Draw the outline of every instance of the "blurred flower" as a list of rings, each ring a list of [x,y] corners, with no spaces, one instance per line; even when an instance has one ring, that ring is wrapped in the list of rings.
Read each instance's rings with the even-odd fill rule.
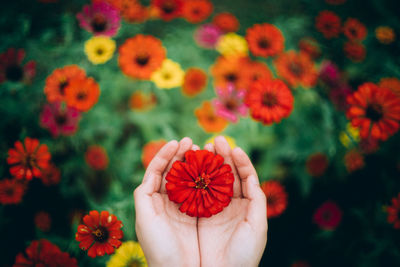
[[[61,178],[61,174],[60,170],[53,164],[50,164],[48,168],[42,171],[42,173],[41,177],[38,177],[41,179],[43,184],[47,186],[55,185],[59,183]]]
[[[166,51],[162,44],[160,40],[150,35],[145,35],[139,34],[134,37],[126,39],[124,43],[119,47],[119,65],[123,72],[127,75],[133,78],[149,80],[152,74],[152,73],[160,67],[166,56]]]
[[[187,70],[185,74],[182,89],[183,94],[190,97],[193,97],[199,94],[206,88],[208,76],[207,75],[202,69],[193,67],[188,69]]]
[[[313,216],[313,222],[317,224],[321,229],[326,230],[333,230],[337,228],[337,227],[340,223],[342,219],[342,211],[339,206],[335,203],[331,201],[326,201],[316,210]]]
[[[184,2],[183,0],[152,0],[151,2],[151,6],[156,10],[158,17],[165,21],[169,21],[176,18],[180,17],[182,14]]]
[[[355,127],[352,126],[351,123],[347,123],[346,128],[346,130],[341,132],[339,136],[339,139],[341,143],[342,143],[344,147],[349,148],[352,143],[358,143],[360,139],[359,136],[359,129]]]
[[[56,69],[46,78],[46,82],[44,92],[46,95],[48,103],[49,102],[61,101],[65,101],[65,89],[73,79],[82,79],[86,78],[86,72],[77,65],[68,65],[61,68]]]
[[[25,183],[19,180],[15,179],[2,179],[4,180],[0,180],[0,203],[4,205],[13,204],[19,204],[22,200],[23,197],[25,193],[26,187]]]
[[[233,84],[228,84],[226,88],[216,88],[216,93],[218,98],[213,100],[213,104],[215,108],[217,115],[230,121],[234,123],[238,122],[240,116],[246,116],[248,108],[244,103],[244,99],[246,92],[245,90],[235,88]]]
[[[144,168],[147,168],[151,161],[161,148],[166,144],[167,144],[167,141],[163,139],[160,139],[162,140],[152,141],[147,143],[143,148],[141,157]]]
[[[114,253],[114,250],[120,247],[122,243],[120,240],[123,236],[122,227],[122,222],[118,220],[116,216],[111,214],[107,211],[102,211],[99,215],[99,211],[93,210],[89,212],[89,215],[85,215],[83,219],[84,224],[79,225],[77,231],[75,238],[79,243],[80,241],[79,247],[83,250],[88,250],[88,256],[93,258],[98,256],[102,256],[106,253],[110,255],[110,254]]]
[[[343,32],[346,37],[351,41],[362,41],[366,38],[367,34],[367,29],[364,24],[361,23],[358,19],[352,18],[348,18],[344,24],[343,28]]]
[[[306,165],[306,169],[308,174],[315,177],[319,177],[323,175],[325,172],[327,168],[329,163],[328,159],[326,155],[322,153],[314,153],[307,158]]]
[[[170,89],[181,86],[183,83],[185,73],[182,69],[179,63],[173,61],[169,59],[165,59],[162,64],[160,68],[154,72],[151,76],[151,79],[159,89]]]
[[[41,211],[37,213],[36,212],[34,219],[35,226],[43,232],[47,232],[50,230],[51,226],[51,218],[48,212]]]
[[[226,140],[228,143],[231,149],[233,149],[237,146],[234,138],[233,138],[229,136],[223,135]],[[215,138],[219,135],[215,135],[210,138],[206,140],[205,144],[215,144]]]
[[[387,206],[386,209],[387,214],[388,214],[387,218],[387,222],[391,224],[393,224],[394,229],[400,229],[400,192],[397,196],[392,198],[392,202],[391,206]]]
[[[213,4],[208,0],[187,0],[184,2],[183,9],[183,16],[188,22],[193,23],[199,23],[203,21],[209,17],[213,10]]]
[[[375,31],[375,35],[378,41],[383,44],[389,44],[393,43],[396,37],[396,35],[394,31],[391,27],[385,26],[379,26],[381,27],[377,27]]]
[[[24,66],[22,63],[25,57],[25,51],[22,49],[9,48],[7,51],[0,54],[0,84],[5,81],[30,83],[33,79],[36,73],[36,63],[33,61],[28,61]]]
[[[81,27],[89,32],[93,33],[95,35],[103,35],[112,37],[112,36],[116,35],[120,26],[120,16],[118,10],[111,5],[104,1],[99,1],[92,3],[92,5],[84,5],[82,12],[77,14],[76,16],[79,21]]]
[[[348,108],[347,97],[352,94],[352,90],[347,83],[340,83],[337,87],[331,88],[329,95],[330,98],[333,103],[338,110],[346,111]]]
[[[89,167],[90,166],[92,169],[97,170],[105,170],[108,166],[109,161],[108,156],[106,151],[102,146],[98,145],[93,145],[89,147],[88,147],[86,152],[85,153],[85,160]]]
[[[370,136],[371,137],[365,138],[360,140],[359,145],[360,150],[365,154],[370,154],[376,152],[379,148],[379,141],[375,139]]]
[[[337,86],[340,82],[340,72],[336,64],[331,61],[327,60],[326,60],[321,63],[321,65],[319,75],[320,80],[325,83],[329,86]]]
[[[116,250],[115,254],[111,256],[110,260],[107,262],[106,267],[148,267],[147,262],[141,247],[139,243],[134,241],[127,241],[122,243],[122,245]]]
[[[344,157],[344,161],[346,168],[348,172],[352,172],[360,169],[364,167],[365,163],[364,162],[364,158],[362,154],[356,149],[352,149],[347,152]]]
[[[13,267],[40,266],[62,267],[66,266],[71,267],[78,267],[77,260],[73,258],[66,252],[62,252],[59,247],[53,244],[49,241],[45,239],[41,239],[33,242],[26,248],[25,253],[19,253],[16,257]]]
[[[10,170],[11,175],[12,175],[18,179],[25,179],[30,180],[34,177],[39,177],[42,175],[42,171],[48,168],[51,155],[46,144],[40,144],[38,139],[34,139],[27,136],[24,140],[24,144],[20,141],[15,142],[14,148],[9,149],[8,154],[7,163],[11,165]]]
[[[338,37],[342,29],[341,28],[341,19],[334,12],[325,10],[320,12],[316,18],[316,20],[315,25],[317,30],[323,34],[325,38],[330,39],[336,37]]]
[[[275,80],[260,80],[253,83],[250,87],[245,98],[245,102],[249,107],[251,116],[256,120],[261,122],[265,125],[269,125],[275,122],[278,123],[284,118],[288,117],[291,113],[293,109],[294,98],[290,90],[285,83],[277,79]]]
[[[398,97],[400,97],[400,80],[396,78],[392,77],[393,78],[388,77],[386,78],[381,78],[381,79],[378,85],[380,86],[378,87],[384,87],[389,89]]]
[[[346,0],[325,0],[326,3],[333,5],[338,5],[342,4],[346,2]]]
[[[133,23],[141,23],[145,21],[149,18],[149,12],[148,8],[143,6],[139,1],[135,0],[124,0],[116,1],[108,0],[111,4],[119,10],[122,17],[127,21]]]
[[[200,26],[196,29],[196,30],[194,34],[194,38],[197,44],[201,47],[209,49],[214,49],[222,33],[220,29],[214,25],[210,24],[205,24]]]
[[[211,66],[210,70],[212,75],[214,79],[214,87],[226,87],[229,83],[233,83],[236,88],[247,88],[248,86],[249,79],[246,75],[246,71],[243,68],[243,64],[249,59],[238,57],[225,57],[221,56],[217,58],[215,63]]]
[[[345,42],[343,49],[345,53],[346,57],[347,57],[354,62],[360,62],[364,60],[366,55],[366,50],[365,46],[359,43],[355,42],[354,42],[349,41]]]
[[[286,191],[284,187],[280,182],[271,180],[269,181],[263,182],[261,185],[261,189],[262,189],[266,196],[267,202],[267,218],[271,218],[280,216],[286,209],[288,204],[288,196]]]
[[[262,79],[272,80],[273,76],[268,66],[264,63],[260,61],[253,61],[249,59],[247,60],[242,60],[243,62],[241,63],[244,69],[245,75],[247,79],[247,85],[249,85],[253,82]]]
[[[49,103],[44,105],[43,109],[40,115],[40,122],[43,127],[49,130],[54,137],[61,135],[66,135],[64,136],[72,135],[76,132],[80,118],[81,118],[80,112],[74,108],[63,105],[59,102]]]
[[[303,261],[297,261],[293,263],[290,267],[309,267],[311,266],[307,263],[309,262]]]
[[[313,38],[309,37],[305,37],[300,40],[298,45],[301,52],[308,55],[311,59],[316,59],[320,57],[321,55],[321,50],[318,42]]]
[[[366,138],[370,136],[379,140],[386,140],[392,135],[396,133],[399,128],[400,114],[400,98],[387,88],[379,87],[372,83],[368,82],[359,86],[358,90],[348,97],[348,103],[350,106],[346,114],[347,118],[351,121],[352,125],[359,128],[361,138]]]
[[[135,111],[147,111],[151,109],[156,105],[157,101],[156,95],[153,93],[145,93],[141,91],[134,91],[130,98],[130,107]]]
[[[101,36],[96,36],[98,37],[93,37],[87,41],[85,43],[85,52],[90,62],[94,64],[102,64],[106,62],[112,58],[116,47],[116,45],[115,41],[107,37]]]
[[[278,54],[283,51],[284,47],[284,43],[285,39],[281,31],[275,26],[267,23],[261,24],[256,24],[246,30],[246,39],[249,45],[250,50],[254,56],[258,56],[265,57],[274,56]]]
[[[287,81],[289,85],[295,88],[301,85],[302,86],[307,88],[309,87],[313,87],[316,83],[318,75],[317,70],[315,66],[313,61],[306,54],[300,53],[290,50],[279,55],[274,61],[277,72],[278,75]]]
[[[183,161],[177,161],[173,164],[166,177],[166,190],[170,200],[180,205],[179,210],[184,213],[192,217],[210,217],[220,212],[230,204],[233,193],[233,189],[234,177],[230,165],[224,163],[224,158],[220,155],[214,153],[207,150],[190,150],[185,153]]]
[[[203,129],[205,132],[210,133],[217,133],[221,132],[227,127],[228,123],[228,121],[221,117],[217,115],[213,108],[211,103],[208,101],[203,101],[202,106],[195,109],[195,115],[197,118],[199,124]]]
[[[65,89],[65,99],[68,106],[75,108],[80,111],[86,112],[90,110],[97,102],[100,95],[100,90],[98,84],[93,78],[89,77],[90,78],[75,79],[71,80],[68,84]]]
[[[218,52],[225,56],[247,56],[248,52],[248,48],[246,40],[241,36],[235,33],[231,32],[220,37],[217,43],[216,48]]]
[[[222,12],[217,14],[216,14],[213,19],[212,23],[218,27],[218,28],[224,32],[236,32],[239,28],[239,22],[237,18],[232,14],[228,12]]]

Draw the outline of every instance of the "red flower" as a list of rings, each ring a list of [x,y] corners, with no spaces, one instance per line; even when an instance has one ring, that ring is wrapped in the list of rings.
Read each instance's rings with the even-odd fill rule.
[[[194,217],[209,217],[222,211],[224,207],[228,206],[233,195],[233,188],[234,178],[231,167],[227,164],[224,164],[224,158],[206,150],[200,150],[194,151],[190,150],[185,153],[185,161],[175,161],[166,177],[167,182],[166,187],[167,193],[170,200],[176,203],[181,204],[179,210],[188,215]]]
[[[42,231],[45,232],[49,231],[51,226],[51,218],[49,214],[49,213],[42,211],[35,214],[34,220],[36,227]]]
[[[298,45],[301,52],[307,55],[312,59],[316,59],[320,57],[321,55],[321,50],[319,45],[317,41],[314,39],[310,37],[305,37],[300,40]]]
[[[325,38],[330,39],[334,37],[338,37],[341,31],[341,21],[339,17],[333,12],[325,10],[326,11],[321,11],[317,17],[316,18],[316,23],[315,23],[317,30],[323,34]]]
[[[182,15],[183,7],[184,2],[181,0],[152,0],[152,4],[151,4],[155,9],[159,17],[165,21],[169,21],[176,18],[181,16]]]
[[[53,164],[50,164],[48,168],[45,171],[44,169],[40,178],[41,179],[43,184],[47,186],[55,185],[59,183],[61,178],[61,173],[59,169]]]
[[[323,203],[315,212],[313,216],[313,220],[321,229],[328,230],[334,230],[340,223],[342,219],[342,213],[341,209],[337,206],[337,204],[331,201],[326,201],[328,202]]]
[[[352,149],[345,154],[344,159],[345,165],[348,172],[352,172],[360,169],[364,167],[365,163],[364,162],[364,158],[362,154],[356,149]]]
[[[42,239],[37,241],[32,241],[29,247],[26,248],[25,255],[23,253],[19,253],[17,256],[13,267],[24,267],[28,266],[43,267],[78,267],[76,259],[69,256],[69,254],[60,250],[59,247],[53,244],[49,241],[45,239]]]
[[[5,179],[0,181],[0,203],[4,205],[9,204],[16,204],[20,203],[25,193],[25,189],[26,189],[25,185],[22,181],[15,179]]]
[[[36,71],[36,65],[34,61],[30,61],[25,64],[25,66],[21,65],[25,56],[25,51],[22,49],[9,48],[6,52],[0,54],[0,83],[7,81],[18,82],[22,81],[30,83],[35,75]]]
[[[397,197],[392,198],[392,205],[387,207],[386,208],[386,212],[388,213],[387,220],[388,223],[393,224],[393,227],[396,229],[400,229],[400,192]]]
[[[346,56],[351,60],[355,62],[360,62],[364,60],[366,55],[366,50],[365,46],[359,43],[349,41],[345,43],[343,49],[345,53]]]
[[[386,88],[381,88],[374,84],[369,82],[361,85],[356,92],[347,98],[347,101],[350,106],[347,111],[346,115],[354,127],[358,127],[360,130],[360,134],[361,138],[367,138],[370,136],[375,139],[381,140],[385,140],[395,133],[396,133],[399,128],[400,114],[400,98],[395,95],[392,91]]]
[[[186,0],[183,7],[183,16],[188,22],[193,23],[199,23],[203,21],[209,17],[213,10],[213,4],[208,0]]]
[[[123,233],[121,229],[122,225],[122,222],[118,220],[116,216],[111,214],[107,211],[102,211],[100,212],[94,210],[89,212],[89,215],[85,215],[83,219],[84,224],[79,225],[75,238],[80,242],[79,246],[83,251],[88,249],[88,256],[92,257],[101,256],[105,255],[105,253],[110,254],[114,253],[115,248],[117,248],[123,243],[119,240],[123,237]]]
[[[246,39],[249,45],[250,50],[254,56],[258,56],[265,57],[274,56],[283,51],[284,47],[284,43],[285,39],[281,31],[275,26],[271,24],[266,23],[262,24],[256,24],[246,30]]]
[[[266,181],[261,184],[261,187],[266,196],[267,202],[267,218],[271,218],[276,217],[280,215],[286,210],[288,203],[288,197],[287,192],[286,192],[284,187],[277,181]]]
[[[362,41],[366,38],[367,34],[367,29],[364,24],[363,24],[358,20],[354,18],[348,18],[344,24],[343,30],[344,34],[349,40],[354,41]]]
[[[106,150],[101,146],[97,145],[91,145],[87,150],[85,154],[85,160],[88,165],[95,170],[105,170],[108,166],[109,161]]]
[[[232,14],[228,12],[223,12],[215,15],[211,23],[218,27],[221,31],[226,32],[236,32],[239,28],[239,22],[237,18]]]
[[[308,173],[312,176],[318,177],[324,175],[325,171],[328,166],[328,159],[326,155],[322,153],[316,153],[309,156],[306,162],[306,168]]]
[[[278,79],[274,80],[261,79],[251,84],[250,88],[245,98],[245,103],[249,106],[251,115],[254,119],[260,121],[264,124],[271,124],[274,122],[280,122],[282,118],[288,117],[292,113],[294,99],[291,92],[284,82]]]
[[[42,171],[49,167],[49,162],[51,155],[48,151],[48,147],[44,144],[39,145],[39,140],[27,137],[26,137],[23,145],[21,141],[16,141],[14,146],[16,147],[9,149],[8,153],[7,164],[13,165],[10,169],[10,173],[14,176],[19,179],[24,179],[30,180],[34,177],[39,177],[42,175]]]

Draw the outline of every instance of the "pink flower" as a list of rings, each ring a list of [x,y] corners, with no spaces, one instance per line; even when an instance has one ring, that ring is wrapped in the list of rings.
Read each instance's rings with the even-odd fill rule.
[[[213,104],[215,108],[217,115],[235,123],[239,120],[239,116],[246,116],[248,107],[244,103],[244,98],[246,93],[245,90],[237,90],[231,82],[226,88],[216,88],[216,91],[218,98],[213,100]]]
[[[324,61],[321,66],[320,72],[319,75],[320,79],[325,83],[330,86],[337,86],[337,85],[340,81],[340,72],[338,68],[333,62],[329,61]]]
[[[40,121],[42,126],[50,131],[54,138],[60,135],[71,135],[75,133],[78,127],[78,123],[80,119],[80,112],[74,108],[62,105],[61,102],[53,102],[45,105],[40,116]]]
[[[22,49],[9,48],[6,52],[0,54],[0,84],[6,80],[14,82],[18,82],[22,81],[23,82],[30,83],[35,75],[36,71],[36,64],[33,60],[28,62],[23,66],[22,62],[25,57],[25,51]]]
[[[327,201],[321,205],[315,212],[313,216],[313,220],[321,229],[328,230],[334,230],[340,223],[342,219],[342,213],[341,209],[337,206],[337,204],[331,201]]]
[[[215,48],[217,42],[219,38],[222,34],[222,31],[216,26],[212,24],[204,24],[197,28],[197,29],[194,34],[194,38],[197,44],[201,47],[211,49]]]
[[[77,14],[77,18],[79,21],[81,27],[95,35],[103,35],[112,37],[116,34],[120,26],[120,21],[121,19],[118,10],[109,4],[105,2],[101,1],[98,1],[91,4],[93,5],[84,5],[82,12]]]

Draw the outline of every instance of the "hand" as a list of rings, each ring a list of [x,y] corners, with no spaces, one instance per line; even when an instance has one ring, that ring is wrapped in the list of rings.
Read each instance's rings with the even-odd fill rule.
[[[234,194],[231,203],[221,212],[209,218],[199,218],[198,223],[198,234],[200,249],[200,261],[202,266],[210,267],[213,266],[257,266],[261,258],[266,245],[267,237],[266,197],[260,187],[258,178],[255,170],[250,160],[244,151],[240,148],[236,148],[232,151],[224,137],[217,137],[215,140],[215,146],[211,144],[207,144],[205,148],[211,152],[219,154],[224,157],[225,163],[229,164],[232,168],[235,179],[234,184]]]
[[[143,250],[149,266],[172,266],[176,267],[183,266],[200,266],[200,258],[197,233],[197,218],[190,217],[178,210],[179,206],[168,199],[165,187],[165,177],[172,165],[177,160],[183,160],[184,153],[191,149],[198,149],[197,145],[193,147],[191,138],[184,138],[180,142],[172,141],[165,145],[156,155],[149,165],[144,176],[142,184],[134,191],[134,195],[136,212],[136,233]]]

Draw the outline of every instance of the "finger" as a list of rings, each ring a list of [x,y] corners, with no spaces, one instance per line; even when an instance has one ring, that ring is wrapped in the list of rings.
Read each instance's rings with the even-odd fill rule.
[[[247,155],[241,148],[237,147],[233,149],[232,154],[233,161],[236,167],[241,183],[243,196],[247,198],[248,196],[247,189],[247,185],[246,181],[249,176],[254,175],[258,180],[257,176],[258,177],[255,169],[251,161]]]
[[[207,143],[204,147],[204,149],[209,151],[213,153],[215,153],[215,148],[213,144],[211,143]]]
[[[154,174],[149,174],[148,178],[143,180],[142,184],[137,187],[134,191],[134,203],[136,214],[136,218],[148,218],[149,216],[153,216],[156,214],[152,201],[152,196],[155,192],[154,187],[155,189],[157,181],[156,183],[157,178],[154,177]]]
[[[192,150],[197,151],[195,150],[200,150],[200,147],[197,145],[192,145]]]
[[[234,197],[238,197],[242,196],[242,193],[240,181],[237,173],[235,165],[232,158],[232,151],[228,143],[224,137],[223,136],[219,136],[215,138],[215,147],[216,153],[220,155],[224,158],[224,162],[230,165],[232,169],[232,171],[234,175],[233,196]]]
[[[254,229],[261,229],[261,227],[267,227],[267,204],[266,197],[260,186],[258,178],[254,175],[250,175],[246,180],[247,193],[247,197],[250,201],[249,202],[248,211],[246,217],[246,219],[253,228]]]
[[[161,186],[159,190],[160,193],[166,193],[165,185],[167,181],[165,179],[166,174],[172,166],[173,163],[178,160],[183,160],[184,156],[185,153],[192,148],[193,143],[191,139],[189,137],[185,137],[179,142],[179,146],[176,153],[170,162],[163,176],[162,183],[161,181]]]

